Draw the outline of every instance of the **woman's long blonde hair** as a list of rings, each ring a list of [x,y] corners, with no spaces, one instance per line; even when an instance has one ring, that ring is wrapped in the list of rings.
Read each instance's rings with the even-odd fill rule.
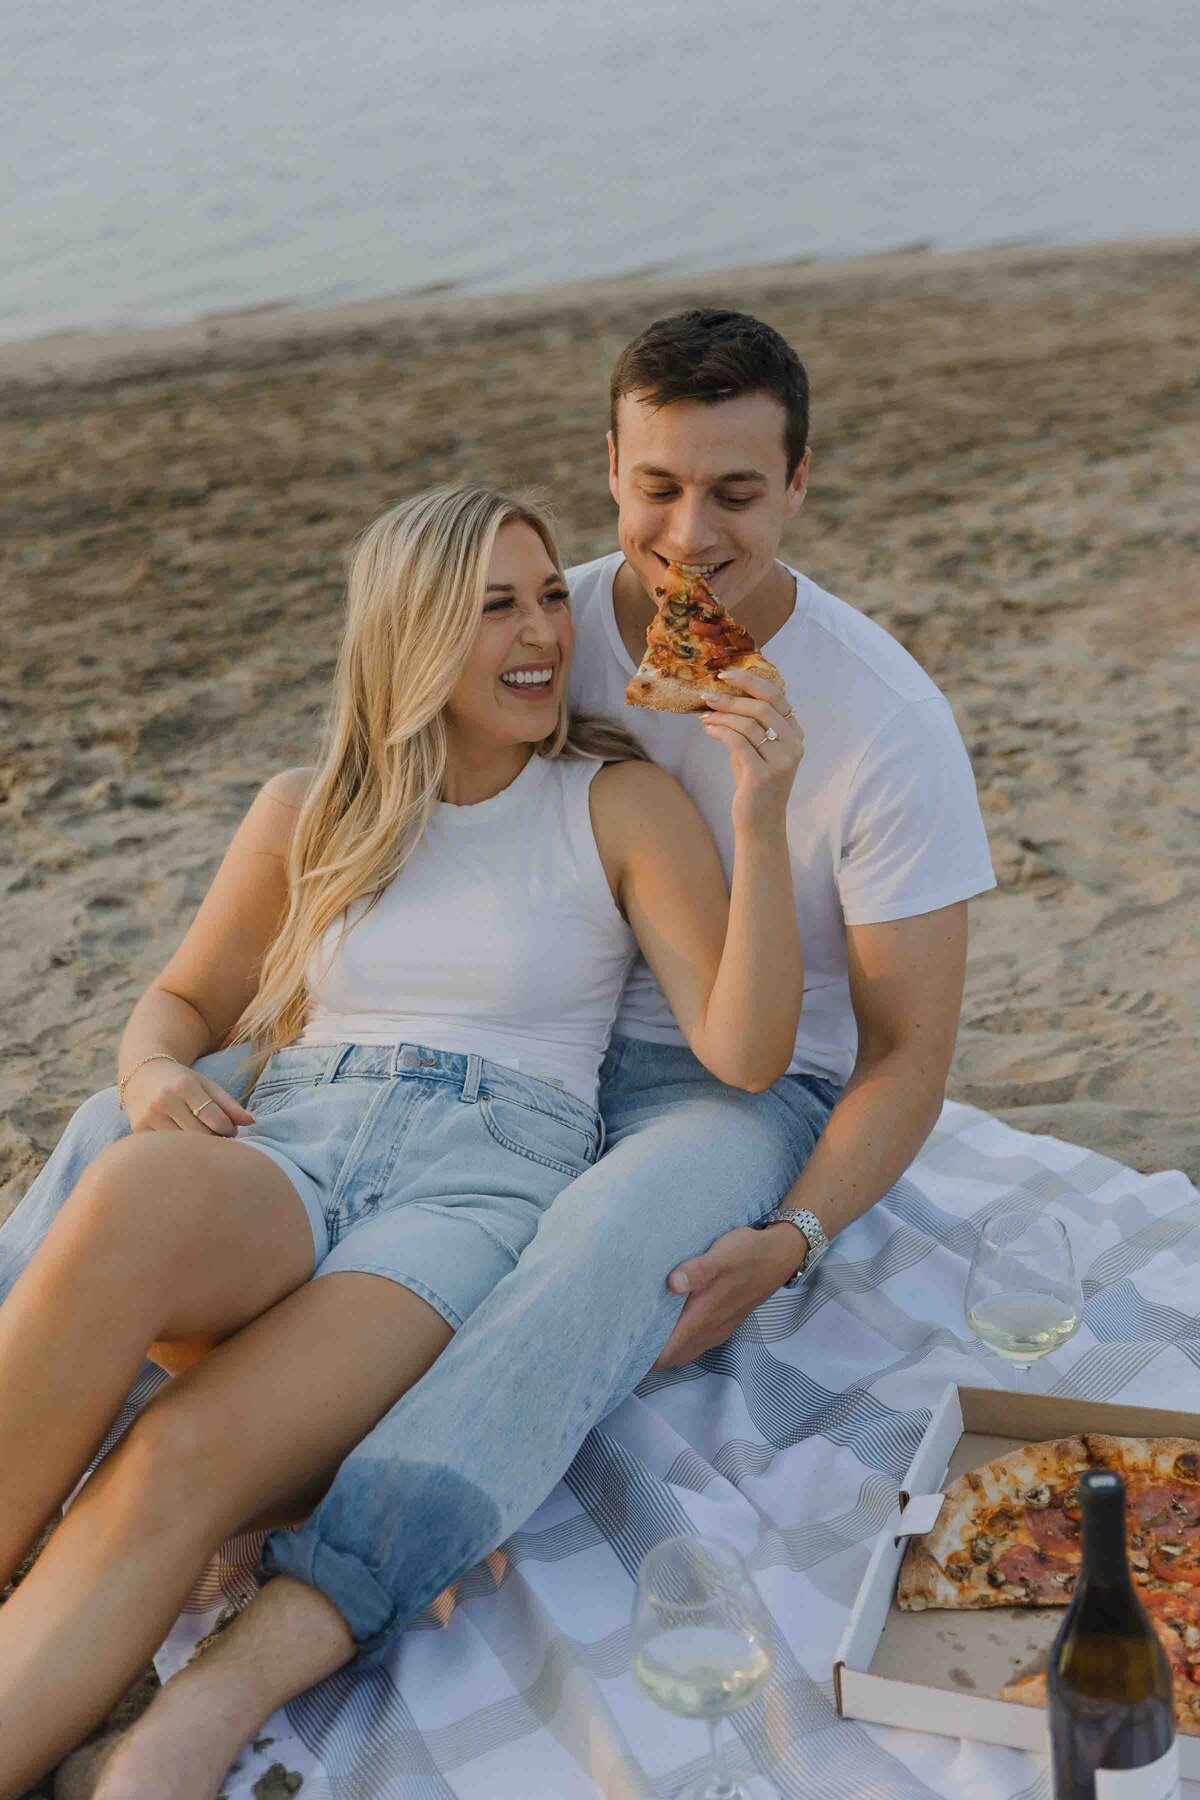
[[[256,1080],[271,1052],[293,1042],[304,1028],[308,1002],[305,973],[326,931],[353,902],[369,895],[372,906],[409,857],[441,792],[448,755],[444,708],[463,671],[482,618],[486,580],[497,534],[504,525],[521,521],[536,530],[560,574],[563,566],[549,519],[541,505],[478,485],[438,487],[393,507],[362,533],[350,560],[346,620],[315,775],[303,802],[289,848],[287,910],[262,962],[258,991],[227,1041],[252,1045],[248,1066]],[[642,754],[626,731],[605,720],[571,719],[564,694],[554,731],[534,748],[539,756],[612,760],[641,759]]]

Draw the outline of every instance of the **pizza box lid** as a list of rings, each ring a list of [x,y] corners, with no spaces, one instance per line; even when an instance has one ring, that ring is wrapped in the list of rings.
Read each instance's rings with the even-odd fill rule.
[[[838,1649],[833,1673],[839,1715],[1046,1753],[1047,1746],[1045,1710],[992,1698],[1009,1680],[1045,1659],[1063,1617],[1063,1608],[900,1611],[893,1597],[908,1538],[929,1530],[938,1515],[945,1486],[960,1474],[1024,1444],[1092,1430],[1117,1434],[1200,1438],[1200,1415],[1178,1411],[950,1384],[943,1393],[898,1493],[897,1509],[876,1542]],[[1200,1738],[1179,1736],[1180,1765],[1183,1776],[1200,1781]]]

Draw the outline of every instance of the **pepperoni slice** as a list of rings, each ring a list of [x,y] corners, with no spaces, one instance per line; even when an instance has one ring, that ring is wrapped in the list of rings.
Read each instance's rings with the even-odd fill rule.
[[[1030,1508],[1026,1518],[1026,1525],[1038,1548],[1051,1555],[1073,1554],[1078,1551],[1080,1540],[1079,1524],[1073,1522],[1067,1509],[1058,1505],[1042,1509]]]
[[[1163,1556],[1160,1551],[1156,1550],[1151,1553],[1149,1560],[1151,1572],[1160,1579],[1169,1583],[1186,1582],[1191,1586],[1200,1587],[1200,1567],[1193,1563],[1184,1564],[1182,1558]]]

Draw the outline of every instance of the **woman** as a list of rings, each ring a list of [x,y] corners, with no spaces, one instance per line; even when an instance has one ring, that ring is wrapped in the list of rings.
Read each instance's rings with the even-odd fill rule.
[[[0,1584],[93,1458],[151,1342],[202,1336],[220,1345],[152,1403],[93,1477],[0,1617],[0,1797],[19,1794],[102,1716],[158,1645],[210,1554],[233,1532],[305,1517],[344,1456],[432,1363],[468,1314],[512,1266],[556,1194],[600,1152],[596,1078],[625,974],[641,946],[695,1054],[724,1082],[759,1090],[785,1071],[792,1052],[803,978],[783,821],[800,741],[765,759],[758,703],[740,699],[698,721],[733,757],[736,856],[731,903],[707,829],[680,788],[612,726],[568,722],[565,697],[572,638],[568,596],[550,528],[537,510],[482,488],[441,489],[393,509],[364,534],[350,569],[348,614],[320,764],[268,780],[242,824],[182,945],[134,1010],[119,1050],[120,1086],[135,1132],[92,1163],[0,1312]],[[258,1078],[247,1109],[189,1065],[227,1039],[250,1045]]]

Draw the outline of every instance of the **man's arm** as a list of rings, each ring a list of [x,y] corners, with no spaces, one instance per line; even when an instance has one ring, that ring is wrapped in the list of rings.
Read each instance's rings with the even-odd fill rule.
[[[961,1005],[967,940],[967,903],[963,901],[927,914],[889,923],[847,927],[848,972],[859,1037],[855,1067],[809,1160],[783,1204],[813,1211],[831,1238],[882,1198],[914,1159],[939,1116],[954,1048]],[[724,1340],[749,1313],[795,1273],[807,1253],[806,1241],[793,1225],[782,1221],[761,1232],[741,1227],[720,1237],[705,1254],[681,1264],[667,1280],[672,1291],[690,1296],[655,1368],[683,1365]]]

